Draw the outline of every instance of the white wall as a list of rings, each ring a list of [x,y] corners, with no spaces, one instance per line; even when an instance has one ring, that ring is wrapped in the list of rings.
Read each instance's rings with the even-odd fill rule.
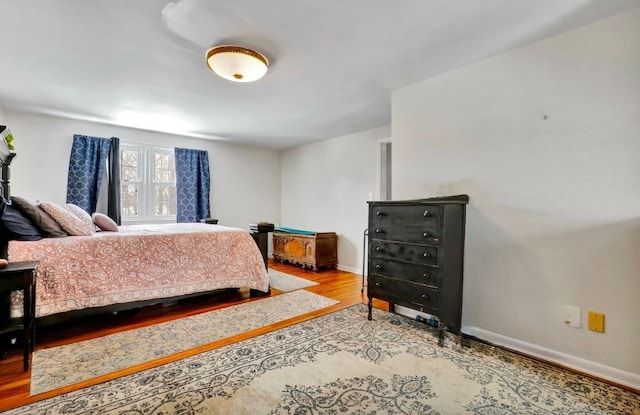
[[[376,175],[379,140],[390,137],[389,126],[289,149],[282,152],[282,172],[281,225],[320,232],[335,232],[338,236],[338,268],[358,273],[362,273],[362,255],[363,233],[367,226],[367,202],[369,193],[376,193]]]
[[[543,356],[640,388],[640,162],[640,8],[398,90],[392,96],[393,164],[393,199],[405,199],[461,193],[468,193],[471,201],[468,207],[463,312],[463,332]],[[585,328],[589,309],[606,313],[606,332],[602,335]],[[582,326],[578,329],[564,325],[564,305],[582,307]]]
[[[74,134],[108,137],[116,136],[125,141],[207,150],[209,154],[211,178],[211,216],[220,219],[220,224],[248,229],[250,223],[261,221],[280,222],[280,156],[277,151],[146,131],[101,124],[5,110],[5,118],[14,136],[17,155],[11,166],[11,193],[33,199],[48,200],[58,203],[65,203],[69,156]]]

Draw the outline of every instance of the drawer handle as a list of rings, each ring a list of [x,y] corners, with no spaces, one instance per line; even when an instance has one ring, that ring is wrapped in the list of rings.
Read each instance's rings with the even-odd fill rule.
[[[432,256],[427,252],[426,252],[422,255],[426,258],[430,258]]]
[[[383,249],[379,246],[376,246],[375,249],[376,251],[380,251]]]
[[[425,210],[423,214],[424,217],[428,217],[431,216],[430,212],[427,210]]]
[[[424,232],[423,235],[426,239],[427,238],[431,236],[428,232]]]
[[[428,274],[424,273],[423,276],[423,278],[427,279],[431,279],[431,276]]]
[[[375,266],[377,270],[381,270],[383,268],[382,265],[378,264],[375,265],[377,266]]]
[[[378,287],[381,287],[381,284],[378,282],[377,282],[374,284]]]
[[[375,229],[375,233],[379,234],[384,232],[380,229]]]
[[[425,294],[424,293],[421,297],[424,299],[428,300],[429,299],[429,295]]]
[[[383,214],[383,212],[381,211],[377,211],[376,214],[376,216],[382,216]]]

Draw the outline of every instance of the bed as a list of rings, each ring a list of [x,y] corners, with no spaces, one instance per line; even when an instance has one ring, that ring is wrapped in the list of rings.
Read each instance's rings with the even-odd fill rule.
[[[62,238],[46,238],[36,241],[10,241],[8,247],[8,261],[40,260],[37,271],[36,290],[36,318],[91,308],[121,305],[143,304],[153,300],[162,300],[230,288],[248,288],[265,294],[269,289],[269,283],[262,256],[251,235],[245,230],[217,225],[191,223],[182,224],[121,226],[118,232],[97,232],[90,236],[70,236]],[[11,299],[11,316],[21,315],[22,299],[19,292],[13,292]]]
[[[105,216],[115,228],[109,232],[89,215],[76,206],[61,207],[49,202],[33,203],[22,198],[9,197],[9,165],[16,153],[0,145],[0,256],[11,261],[40,261],[36,274],[36,315],[41,323],[67,318],[82,314],[94,314],[98,312],[112,312],[230,289],[249,288],[252,296],[268,295],[270,289],[264,257],[250,233],[246,230],[207,223],[182,223],[178,224],[118,226]],[[0,295],[0,320],[22,315],[22,293],[13,291],[10,296]],[[80,224],[66,223],[73,228],[81,224],[87,231],[79,235],[63,225],[70,220],[67,216],[78,216]],[[44,212],[47,205],[55,210]],[[60,210],[64,211],[62,215],[53,215]]]

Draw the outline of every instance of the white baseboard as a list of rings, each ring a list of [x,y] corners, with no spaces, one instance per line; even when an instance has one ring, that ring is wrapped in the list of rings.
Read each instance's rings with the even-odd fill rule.
[[[563,366],[625,386],[640,390],[640,375],[615,368],[594,362],[523,341],[505,336],[475,327],[463,326],[461,330],[463,334],[471,336],[498,346],[500,346],[510,349],[544,360],[556,363]],[[362,269],[337,264],[337,269],[361,275]],[[407,308],[408,313],[402,312],[404,308],[396,305],[396,312],[411,318],[415,318],[416,312]]]
[[[461,331],[465,334],[493,344],[517,351],[533,357],[556,363],[560,365],[622,385],[636,389],[640,389],[640,375],[615,368],[563,353],[534,344],[515,339],[475,327],[471,327],[463,326]]]
[[[337,265],[337,269],[361,275],[362,271],[362,270],[357,268],[346,266],[339,264]]]

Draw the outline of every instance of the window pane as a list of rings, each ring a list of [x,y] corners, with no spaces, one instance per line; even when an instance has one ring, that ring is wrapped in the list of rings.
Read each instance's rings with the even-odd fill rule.
[[[168,201],[164,202],[156,202],[155,210],[156,208],[155,214],[158,216],[166,216],[175,215],[176,213],[176,202],[174,201]]]
[[[174,158],[173,154],[165,153],[154,153],[154,182],[161,183],[175,183],[175,167]]]
[[[155,162],[156,168],[164,169],[168,169],[171,168],[171,164],[173,164],[173,156],[167,153],[155,153]]]
[[[137,167],[128,167],[122,166],[121,173],[121,180],[124,181],[139,181],[138,177],[138,171]]]
[[[141,153],[139,149],[127,149],[125,148],[120,150],[121,161],[120,159],[121,175],[121,181],[140,181],[141,179],[140,175],[141,169],[140,169],[142,161],[141,158]]]
[[[130,166],[137,167],[139,164],[139,152],[136,150],[128,150],[125,149],[121,150],[121,165],[124,166]]]
[[[177,211],[176,206],[176,189],[175,185],[157,185],[155,188],[155,203],[154,210],[156,215],[175,215]]]
[[[126,184],[121,186],[121,194],[122,216],[137,216],[139,211],[138,192],[138,185],[134,184]]]

